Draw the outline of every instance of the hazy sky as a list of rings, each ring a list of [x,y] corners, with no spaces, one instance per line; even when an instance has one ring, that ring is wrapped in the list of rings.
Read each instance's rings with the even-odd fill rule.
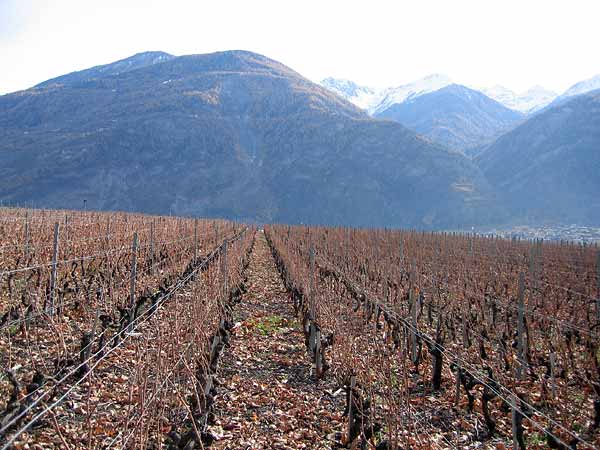
[[[445,73],[459,83],[483,86],[500,84],[519,92],[537,84],[560,92],[576,82],[600,73],[598,46],[600,42],[600,1],[596,0],[436,0],[345,1],[227,0],[170,1],[140,0],[0,0],[0,94],[23,89],[54,76],[123,58],[145,50],[161,50],[178,55],[233,49],[251,50],[281,61],[312,80],[319,80],[328,75],[350,78],[360,83],[378,86],[399,85],[432,73]]]

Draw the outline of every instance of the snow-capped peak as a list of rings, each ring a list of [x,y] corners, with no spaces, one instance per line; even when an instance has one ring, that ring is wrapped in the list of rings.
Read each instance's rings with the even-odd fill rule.
[[[388,109],[395,104],[400,104],[414,99],[422,95],[437,91],[447,86],[454,84],[453,80],[444,74],[435,73],[413,82],[395,87],[380,89],[359,85],[349,79],[327,78],[321,81],[321,85],[333,91],[363,109],[367,110],[369,114],[376,115]],[[525,113],[532,113],[548,105],[556,98],[557,94],[538,85],[534,86],[523,93],[516,93],[499,84],[489,88],[471,87],[511,109]],[[593,86],[600,89],[600,75],[588,81],[586,86],[580,89],[592,90]],[[571,89],[578,87],[580,83]]]
[[[372,115],[385,110],[394,104],[400,103],[427,93],[436,91],[453,83],[450,78],[442,74],[432,74],[422,79],[400,86],[381,89],[359,85],[352,81],[347,79],[329,77],[322,80],[320,84],[330,90],[334,92],[353,103],[357,106],[368,111]]]
[[[341,78],[327,77],[319,83],[324,87],[336,93],[357,106],[363,109],[368,109],[373,103],[377,101],[379,91],[377,89],[366,86],[361,86],[350,80]]]
[[[411,83],[392,88],[388,88],[382,91],[381,96],[381,100],[376,104],[369,108],[369,113],[374,114],[384,111],[394,104],[399,104],[424,94],[436,91],[454,83],[450,78],[442,74],[433,74]]]
[[[600,89],[600,74],[591,78],[577,83],[568,89],[562,95],[563,98],[583,94],[595,90]]]
[[[472,87],[479,90],[489,97],[494,99],[499,102],[504,104],[505,100],[509,102],[514,99],[517,95],[516,93],[500,85],[497,85],[487,88]]]
[[[532,113],[544,107],[553,101],[557,96],[557,94],[542,87],[537,85],[529,89],[525,92],[518,94],[500,85],[496,85],[490,88],[478,89],[489,97],[511,109],[525,113]]]

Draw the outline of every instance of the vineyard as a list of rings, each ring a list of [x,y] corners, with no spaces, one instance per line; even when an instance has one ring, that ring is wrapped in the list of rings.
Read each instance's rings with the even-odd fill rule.
[[[599,287],[598,248],[580,245],[531,243],[445,234],[272,226],[268,231],[278,265],[300,313],[317,377],[335,377],[347,390],[348,429],[340,437],[341,443],[366,448],[379,442],[379,448],[464,448],[513,446],[517,448],[598,448],[600,417]]]
[[[195,426],[208,420],[211,385],[224,334],[230,323],[228,317],[231,305],[240,295],[242,273],[251,248],[253,230],[230,222],[144,216],[47,211],[4,210],[0,219],[1,252],[0,267],[0,347],[3,376],[0,383],[0,442],[3,448],[23,448],[26,443],[35,443],[40,448],[146,448],[163,443],[167,437],[165,427],[178,430],[182,448],[196,439]]]
[[[597,246],[508,240],[456,234],[271,225],[262,230],[228,221],[126,214],[0,208],[0,449],[20,448],[284,448],[428,449],[433,448],[598,448],[600,444],[600,259]]]

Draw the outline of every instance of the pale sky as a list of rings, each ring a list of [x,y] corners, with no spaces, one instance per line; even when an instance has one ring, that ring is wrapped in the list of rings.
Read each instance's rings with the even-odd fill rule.
[[[117,60],[146,50],[159,50],[178,55],[237,49],[250,50],[280,61],[314,81],[330,76],[349,78],[359,83],[378,87],[400,85],[433,73],[443,73],[460,83],[472,86],[502,85],[518,92],[538,84],[560,93],[576,82],[600,73],[598,46],[600,42],[600,0],[413,0],[368,1],[204,0],[188,1],[128,0],[0,0],[0,94],[27,88],[58,75]]]

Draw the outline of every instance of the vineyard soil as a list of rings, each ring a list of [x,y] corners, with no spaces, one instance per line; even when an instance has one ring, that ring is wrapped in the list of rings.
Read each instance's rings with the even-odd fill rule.
[[[247,292],[233,314],[236,322],[231,341],[231,347],[224,353],[220,371],[221,383],[215,405],[218,424],[212,428],[212,433],[218,440],[213,444],[214,448],[225,449],[242,448],[263,449],[267,448],[280,449],[329,449],[333,444],[326,437],[343,426],[344,395],[332,396],[335,386],[330,386],[327,382],[315,383],[311,374],[311,365],[303,344],[304,338],[299,321],[295,317],[292,305],[275,267],[274,262],[263,233],[258,232],[248,271]]]

